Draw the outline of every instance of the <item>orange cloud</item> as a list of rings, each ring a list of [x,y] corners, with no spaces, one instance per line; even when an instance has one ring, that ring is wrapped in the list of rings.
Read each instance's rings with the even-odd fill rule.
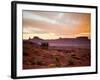
[[[67,38],[68,37],[72,38],[73,37],[77,37],[78,35],[81,36],[85,36],[90,37],[91,27],[90,29],[91,24],[90,26],[91,22],[91,14],[87,13],[71,13],[65,12],[67,13],[59,12],[48,12],[32,11],[23,11],[23,39],[28,39],[26,38],[37,36],[44,39],[55,39],[61,37]]]

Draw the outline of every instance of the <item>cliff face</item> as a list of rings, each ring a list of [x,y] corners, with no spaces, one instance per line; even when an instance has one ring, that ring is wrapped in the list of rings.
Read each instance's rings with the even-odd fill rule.
[[[86,45],[86,42],[89,43],[89,40],[71,39],[65,39],[49,40],[35,39],[37,38],[33,39],[27,40],[23,40],[23,69],[29,69],[44,68],[48,68],[63,67],[70,67],[85,66],[90,66],[91,58],[91,51],[90,47],[88,48],[84,46],[84,47],[79,46],[75,46],[74,47],[72,43],[81,42],[83,41]],[[37,43],[41,42],[40,43],[46,42],[44,43],[44,44],[41,45]],[[62,46],[61,48],[62,44],[61,46],[61,42],[63,44],[63,48]],[[47,42],[50,44],[46,45],[48,44],[45,44]],[[50,45],[51,45],[51,44],[55,46],[48,46]],[[69,46],[68,45],[69,44],[73,46],[71,46]],[[64,44],[67,45],[66,47],[65,45],[64,47]]]
[[[29,39],[30,42],[36,43],[40,45],[42,45],[40,44],[46,42],[50,45],[48,46],[83,46],[90,47],[90,39],[86,38],[88,37],[84,37],[70,38],[63,38],[55,39],[51,40],[53,39],[49,40],[45,40],[35,37],[37,38]]]

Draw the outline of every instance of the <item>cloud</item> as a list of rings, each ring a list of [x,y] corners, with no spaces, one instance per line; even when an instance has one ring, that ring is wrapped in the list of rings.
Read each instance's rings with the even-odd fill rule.
[[[35,34],[33,33],[41,34],[48,33],[46,32],[41,29],[29,27],[25,28],[23,28],[23,33],[26,34]]]
[[[26,19],[34,20],[38,21],[36,20],[41,21],[47,22],[53,24],[60,24],[58,23],[57,22],[54,18],[53,20],[51,16],[51,18],[46,16],[42,16],[39,14],[33,14],[33,12],[31,11],[28,12],[27,10],[25,13],[24,11],[23,18]]]
[[[29,37],[30,35],[33,36],[31,35],[35,36],[33,35],[41,36],[46,38],[46,35],[48,39],[50,37],[47,36],[50,36],[52,38],[54,38],[55,35],[56,38],[60,36],[63,37],[76,37],[78,35],[84,35],[80,33],[91,33],[90,32],[90,19],[91,15],[87,13],[69,13],[65,12],[67,13],[63,12],[50,12],[34,11],[25,11],[27,10],[23,11],[23,22],[22,20],[23,24],[22,22],[23,28],[23,34],[26,34],[23,36],[27,35]],[[52,36],[50,35],[53,34]],[[86,34],[88,35],[90,34]]]

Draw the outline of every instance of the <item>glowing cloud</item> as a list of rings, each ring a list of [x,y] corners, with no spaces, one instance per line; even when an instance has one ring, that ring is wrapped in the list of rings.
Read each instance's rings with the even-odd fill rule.
[[[85,36],[90,37],[90,29],[91,31],[90,25],[91,27],[90,22],[91,24],[90,20],[91,21],[90,17],[91,19],[91,14],[87,13],[71,13],[65,12],[67,13],[63,12],[65,13],[61,12],[49,12],[33,11],[29,11],[25,10],[24,12],[23,10],[23,39],[29,39],[27,38],[37,36],[44,39],[56,39],[60,37],[67,38],[72,38],[72,37],[74,38],[78,36]]]

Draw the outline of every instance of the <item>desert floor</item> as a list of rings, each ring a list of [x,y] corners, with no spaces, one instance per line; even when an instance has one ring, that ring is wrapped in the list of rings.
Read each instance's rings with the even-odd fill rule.
[[[91,54],[90,56],[91,51],[90,53],[90,48],[83,47],[79,46],[75,47],[76,46],[72,47],[71,46],[69,47],[44,47],[35,45],[35,44],[26,43],[24,44],[23,45],[23,69],[34,69],[38,68],[36,69],[43,68],[48,68],[63,67],[76,67],[85,66],[89,66],[91,65],[90,58]]]

